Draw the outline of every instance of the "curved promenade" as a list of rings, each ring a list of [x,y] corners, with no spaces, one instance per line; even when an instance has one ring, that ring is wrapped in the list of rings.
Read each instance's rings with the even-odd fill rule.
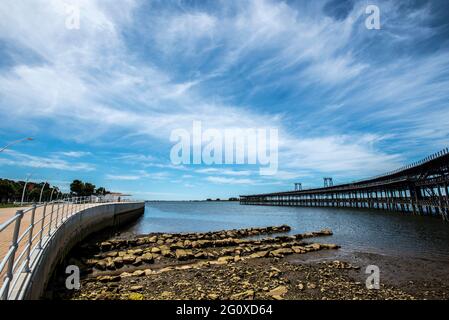
[[[119,202],[92,197],[85,197],[61,200],[25,208],[4,209],[0,210],[0,300],[36,299],[40,298],[56,265],[62,260],[72,247],[91,234],[105,228],[117,227],[142,215],[144,211],[144,202]]]

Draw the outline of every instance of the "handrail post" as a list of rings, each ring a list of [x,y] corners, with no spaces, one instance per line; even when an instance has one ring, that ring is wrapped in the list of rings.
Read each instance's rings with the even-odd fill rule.
[[[54,207],[54,203],[52,203],[52,205],[50,215],[48,234],[49,237],[51,233],[52,222],[53,218]]]
[[[70,217],[73,213],[73,204],[72,199],[69,204],[69,215]]]
[[[61,226],[64,220],[64,212],[65,206],[65,202],[63,199],[62,203],[61,216]]]
[[[66,202],[67,205],[65,211],[65,219],[69,218],[68,217],[68,215],[69,209],[68,211],[69,207],[69,203],[68,198]]]
[[[17,242],[19,234],[20,229],[20,225],[23,215],[23,210],[18,210],[16,213],[17,218],[15,222],[14,231],[12,239],[10,248],[13,248],[12,254],[9,258],[5,279],[7,278],[8,280],[6,284],[5,289],[1,298],[2,300],[6,300],[8,297],[10,284],[13,276],[13,267],[15,258],[15,254],[17,250],[18,246],[18,242]]]
[[[61,204],[57,203],[56,215],[55,224],[55,228],[59,227],[58,226],[59,214],[60,205]]]
[[[70,216],[71,210],[70,212],[71,205],[71,201],[72,200],[68,199],[67,208],[67,213],[66,217],[68,218]]]
[[[29,231],[28,244],[26,256],[25,272],[28,273],[30,272],[30,256],[31,252],[32,240],[34,225],[35,216],[36,208],[36,204],[33,204],[31,216],[30,228]]]
[[[47,203],[45,203],[43,209],[43,211],[41,223],[40,233],[38,247],[37,247],[39,250],[42,249],[42,239],[44,231],[44,225],[46,213]]]

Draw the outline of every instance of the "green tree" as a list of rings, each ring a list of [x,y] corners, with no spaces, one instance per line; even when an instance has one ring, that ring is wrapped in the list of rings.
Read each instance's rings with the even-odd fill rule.
[[[104,195],[108,193],[104,187],[100,187],[96,189],[95,194],[100,195]]]
[[[11,181],[7,180],[0,179],[0,202],[3,203],[13,201],[13,200],[15,196],[15,190]]]
[[[84,191],[85,186],[83,182],[80,180],[73,180],[73,181],[70,185],[70,191],[76,195],[78,196],[82,196]]]
[[[90,183],[86,182],[84,185],[83,195],[86,196],[90,196],[94,194],[95,190],[95,185],[94,185]]]

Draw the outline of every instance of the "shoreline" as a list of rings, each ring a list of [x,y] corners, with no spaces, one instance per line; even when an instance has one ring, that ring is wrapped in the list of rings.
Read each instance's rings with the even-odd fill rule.
[[[62,285],[62,274],[59,270],[47,291],[46,298],[69,299],[182,299],[188,300],[207,299],[341,299],[345,300],[360,299],[449,299],[449,262],[444,262],[395,257],[364,252],[347,252],[339,249],[333,244],[312,243],[308,241],[312,234],[282,236],[277,232],[267,238],[248,240],[248,233],[240,237],[234,234],[233,241],[226,242],[228,230],[216,232],[187,234],[151,234],[143,236],[114,236],[100,242],[94,240],[78,249],[78,253],[70,254],[68,262],[77,264],[93,259],[90,267],[82,267],[81,290],[68,292]],[[380,267],[380,290],[368,290],[365,284],[366,278],[365,267],[374,264]],[[119,261],[124,259],[135,260],[116,269],[111,261]],[[115,250],[106,244],[116,242],[128,244]],[[89,246],[102,248],[96,254],[86,253]],[[196,241],[210,241],[199,248],[190,245]],[[326,231],[316,236],[331,235]],[[214,240],[203,240],[210,236]],[[150,252],[152,261],[148,261]],[[150,239],[155,242],[146,243]]]

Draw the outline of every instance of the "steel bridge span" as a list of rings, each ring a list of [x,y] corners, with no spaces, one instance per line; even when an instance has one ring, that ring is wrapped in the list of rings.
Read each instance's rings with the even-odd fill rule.
[[[441,216],[444,220],[448,220],[449,214],[449,151],[447,147],[446,149],[429,156],[422,160],[385,174],[370,178],[353,182],[320,188],[261,194],[245,195],[240,195],[240,204],[249,205],[294,206],[327,207],[344,207],[377,209],[393,211],[407,212],[417,215],[430,215]]]

